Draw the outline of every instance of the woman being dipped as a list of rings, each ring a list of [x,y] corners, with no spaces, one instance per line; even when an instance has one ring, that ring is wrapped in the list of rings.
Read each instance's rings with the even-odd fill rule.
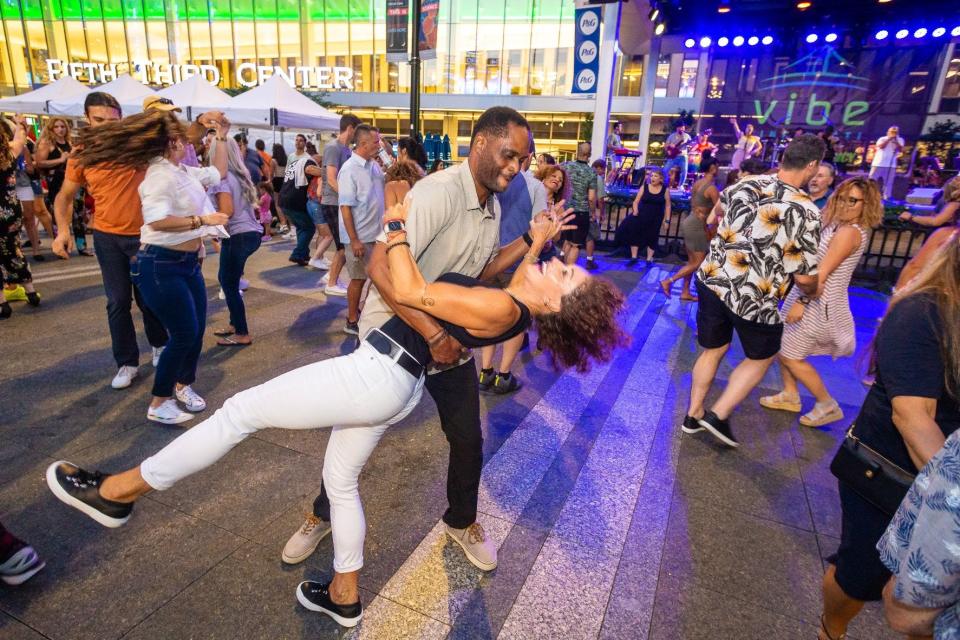
[[[707,217],[719,201],[719,192],[716,187],[715,180],[719,166],[718,160],[710,158],[701,162],[701,169],[705,175],[692,186],[690,205],[692,209],[680,226],[688,259],[687,264],[671,276],[660,282],[661,291],[670,298],[673,282],[683,280],[680,300],[694,302],[698,299],[690,293],[691,280],[705,258],[710,245],[707,233]]]
[[[147,419],[166,424],[178,424],[192,419],[192,415],[180,409],[175,400],[180,400],[191,413],[204,410],[207,404],[193,389],[206,320],[206,291],[198,256],[204,235],[227,237],[221,226],[229,217],[214,210],[205,188],[219,184],[227,173],[226,146],[221,144],[210,158],[211,167],[198,168],[183,166],[186,127],[172,112],[152,110],[100,126],[85,129],[82,135],[82,149],[74,156],[82,166],[107,162],[122,166],[147,166],[145,177],[139,188],[144,222],[141,231],[141,247],[131,266],[131,275],[144,300],[169,333],[169,340],[157,364]],[[217,129],[217,142],[225,142],[229,126],[219,113],[202,114],[198,120],[204,127]]]
[[[309,429],[333,426],[323,465],[323,480],[330,499],[335,574],[331,583],[303,582],[297,588],[297,600],[308,609],[325,613],[342,625],[354,627],[362,617],[357,574],[363,564],[365,522],[357,486],[361,470],[387,428],[407,415],[419,401],[430,356],[430,344],[396,315],[379,328],[370,330],[354,353],[303,366],[231,397],[212,417],[195,426],[139,466],[114,476],[88,472],[62,460],[48,467],[47,483],[58,498],[108,527],[119,527],[129,519],[134,501],[152,489],[163,490],[194,473],[211,466],[244,439],[264,428]],[[563,228],[563,215],[558,208],[530,222],[531,248],[506,290],[492,289],[460,274],[444,274],[434,283],[425,283],[409,250],[404,229],[405,206],[393,207],[387,214],[387,261],[396,299],[404,305],[427,312],[437,318],[443,328],[431,341],[451,334],[469,348],[497,344],[524,331],[535,317],[541,338],[556,365],[586,370],[591,360],[608,361],[614,348],[625,341],[616,319],[625,299],[609,281],[591,277],[584,269],[554,260],[544,264],[535,259],[547,240]]]

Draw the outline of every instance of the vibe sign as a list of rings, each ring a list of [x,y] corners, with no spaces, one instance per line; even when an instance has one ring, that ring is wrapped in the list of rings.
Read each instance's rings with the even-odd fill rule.
[[[221,82],[221,75],[219,68],[213,65],[171,64],[148,61],[137,61],[132,63],[106,64],[86,62],[68,62],[58,59],[47,59],[47,72],[51,82],[67,75],[92,84],[100,84],[116,79],[119,74],[128,73],[146,84],[161,85],[171,85],[198,74],[215,86]],[[292,86],[307,89],[353,90],[354,70],[348,67],[310,66],[262,66],[251,63],[243,63],[236,66],[235,84],[245,87],[258,86],[274,75],[279,75]]]
[[[769,121],[776,124],[789,125],[802,123],[812,127],[820,127],[836,120],[830,118],[834,106],[830,101],[817,99],[817,93],[810,93],[805,114],[797,113],[795,118],[795,109],[798,97],[796,91],[789,94],[789,100],[784,103],[783,112],[775,112],[780,101],[774,99],[765,104],[758,100],[754,100],[755,114],[760,125],[764,125]],[[835,105],[838,110],[842,107],[842,118],[838,121],[844,126],[860,126],[865,123],[865,119],[860,117],[869,112],[870,106],[868,102],[860,100],[856,100],[841,104]]]

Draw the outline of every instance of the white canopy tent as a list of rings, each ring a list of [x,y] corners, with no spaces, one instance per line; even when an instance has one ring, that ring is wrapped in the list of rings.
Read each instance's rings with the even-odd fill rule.
[[[171,100],[174,104],[182,109],[184,117],[188,120],[192,120],[194,115],[198,115],[204,111],[214,109],[223,110],[231,100],[230,96],[216,87],[199,75],[194,75],[177,84],[158,91],[158,95]]]
[[[142,101],[144,97],[156,93],[153,89],[141,83],[128,74],[123,74],[114,80],[98,87],[94,90],[111,94],[120,104],[124,114],[136,113],[142,111]],[[49,113],[75,117],[83,117],[83,98],[75,99],[60,99],[49,101]]]
[[[260,86],[234,97],[225,105],[210,104],[196,105],[196,109],[221,109],[232,123],[243,126],[264,127],[282,127],[290,129],[338,131],[340,116],[322,107],[290,86],[281,76],[275,75]]]
[[[6,112],[36,114],[48,114],[48,103],[55,100],[60,101],[79,102],[81,110],[86,95],[90,92],[89,88],[70,76],[64,76],[56,81],[33,91],[18,95],[0,99],[0,112]]]

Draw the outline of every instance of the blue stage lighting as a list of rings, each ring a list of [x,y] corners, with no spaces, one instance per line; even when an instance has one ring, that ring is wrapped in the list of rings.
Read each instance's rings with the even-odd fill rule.
[[[695,40],[693,38],[689,38],[685,40],[684,44],[686,48],[693,48],[696,44]]]
[[[956,26],[951,30],[951,35],[954,37],[960,36],[960,26]]]
[[[831,43],[837,40],[838,37],[836,33],[830,33],[826,35],[824,39],[827,43]]]
[[[732,42],[734,46],[738,47],[744,44],[744,37],[740,36],[735,36]]]
[[[811,44],[816,42],[818,39],[818,35],[815,33],[811,33],[806,36],[806,42]]]
[[[773,37],[768,35],[763,37],[761,41],[763,45],[769,45],[773,43]]]
[[[915,30],[913,34],[914,38],[922,38],[927,35],[927,29],[925,28],[920,28],[916,30]]]
[[[750,46],[754,46],[758,44],[760,39],[756,36],[751,36],[747,41]]]
[[[946,33],[946,29],[942,27],[940,27],[933,30],[932,35],[934,37],[941,37]]]
[[[720,47],[724,47],[728,45],[730,41],[727,37],[722,37],[718,39],[717,44]]]
[[[701,47],[706,48],[710,46],[712,41],[711,42],[711,38],[705,36],[700,39],[699,43]]]
[[[895,35],[896,39],[902,39],[906,38],[909,34],[909,31],[906,29],[902,29],[898,31],[897,31]]]
[[[875,38],[878,40],[883,40],[887,38],[889,34],[887,30],[880,30],[875,34]]]

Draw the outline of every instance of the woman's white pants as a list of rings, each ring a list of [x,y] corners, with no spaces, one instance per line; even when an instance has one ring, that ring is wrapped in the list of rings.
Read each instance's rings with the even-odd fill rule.
[[[388,426],[402,419],[415,407],[421,396],[424,377],[415,378],[390,358],[363,341],[353,353],[304,366],[234,395],[211,417],[189,430],[140,465],[141,475],[152,488],[163,490],[172,487],[177,481],[212,465],[248,436],[265,428],[300,429],[333,428],[324,459],[323,480],[330,500],[335,571],[342,573],[362,568],[365,522],[358,490],[358,480],[361,470]]]

